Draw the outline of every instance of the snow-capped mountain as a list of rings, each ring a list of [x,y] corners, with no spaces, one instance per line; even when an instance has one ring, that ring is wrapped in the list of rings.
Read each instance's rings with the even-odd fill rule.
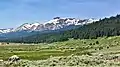
[[[9,28],[7,29],[0,29],[0,33],[5,33],[14,32],[14,29],[13,28]]]
[[[91,18],[93,19],[82,19],[84,20],[73,18],[65,18],[55,17],[54,19],[44,23],[45,24],[37,23],[39,22],[35,23],[31,23],[33,24],[26,23],[20,26],[15,29],[11,28],[7,29],[0,29],[0,33],[7,33],[11,32],[24,31],[40,31],[51,30],[55,30],[64,28],[68,26],[72,26],[81,25],[88,24],[93,22],[98,21],[98,20]]]
[[[15,31],[16,31],[29,30],[36,30],[36,29],[40,24],[41,23],[36,23],[28,24],[30,23],[26,23],[15,29]]]

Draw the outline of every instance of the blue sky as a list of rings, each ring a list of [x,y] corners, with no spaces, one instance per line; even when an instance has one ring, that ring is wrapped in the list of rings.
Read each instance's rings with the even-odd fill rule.
[[[120,0],[0,0],[0,28],[7,28],[16,27],[24,23],[30,23],[40,21],[38,22],[43,23],[43,21],[47,21],[57,16],[63,17],[67,17],[84,18],[102,18],[106,16],[108,16],[115,15],[120,13]]]

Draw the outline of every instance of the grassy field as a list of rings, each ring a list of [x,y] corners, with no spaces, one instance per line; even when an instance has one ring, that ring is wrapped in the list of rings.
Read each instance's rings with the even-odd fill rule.
[[[57,42],[49,44],[42,43],[38,44],[23,44],[15,43],[11,43],[7,45],[1,45],[0,48],[0,59],[7,60],[10,56],[14,55],[18,55],[21,59],[34,61],[45,60],[49,59],[51,56],[54,57],[59,57],[63,56],[63,57],[65,56],[66,57],[71,55],[80,56],[86,55],[95,57],[97,55],[102,54],[106,56],[113,56],[113,57],[117,55],[118,57],[120,54],[120,36],[115,36],[117,37],[104,37],[96,39],[90,39],[78,40],[70,39],[69,41],[61,42]],[[116,64],[119,66],[120,64]]]

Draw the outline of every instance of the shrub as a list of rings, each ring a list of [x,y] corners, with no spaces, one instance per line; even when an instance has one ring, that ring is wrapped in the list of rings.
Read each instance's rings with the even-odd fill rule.
[[[87,51],[83,52],[82,54],[91,56],[92,54],[89,52],[85,52]]]
[[[88,44],[91,45],[92,45],[92,43]]]
[[[73,49],[75,48],[70,48]]]
[[[50,64],[50,66],[57,66],[55,65],[57,64],[54,63]]]
[[[90,62],[88,61],[84,61],[84,63],[88,65]]]
[[[92,44],[95,45],[95,43]]]
[[[118,44],[120,43],[116,42],[117,45],[120,45]]]
[[[109,47],[106,48],[109,49]]]
[[[83,43],[86,44],[86,42]]]
[[[99,47],[99,50],[103,49],[103,47]]]
[[[96,41],[96,44],[99,44],[99,41]]]

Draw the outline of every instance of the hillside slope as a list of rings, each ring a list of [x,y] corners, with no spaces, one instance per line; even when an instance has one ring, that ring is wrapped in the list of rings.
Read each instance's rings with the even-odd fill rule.
[[[4,29],[0,29],[0,40],[7,40],[5,39],[9,40],[13,39],[17,40],[15,39],[20,39],[24,37],[35,35],[38,33],[41,33],[39,35],[47,32],[47,33],[52,32],[61,31],[65,30],[63,31],[73,29],[79,26],[84,26],[82,25],[92,23],[99,20],[93,18],[91,19],[83,19],[69,18],[63,18],[57,17],[49,21],[45,22],[42,24],[38,22],[32,23],[25,23],[19,26],[20,27],[12,28]]]
[[[56,32],[52,33],[40,34],[30,36],[20,39],[19,39],[15,41],[14,40],[11,42],[20,42],[31,43],[35,43],[46,42],[48,43],[60,41],[65,41],[69,39],[69,38],[80,39],[94,39],[98,37],[109,36],[107,37],[112,36],[116,36],[120,35],[120,15],[116,15],[118,16],[107,18],[105,18],[96,22],[86,25],[83,26],[76,29],[75,29],[64,31],[59,32],[55,33]]]

